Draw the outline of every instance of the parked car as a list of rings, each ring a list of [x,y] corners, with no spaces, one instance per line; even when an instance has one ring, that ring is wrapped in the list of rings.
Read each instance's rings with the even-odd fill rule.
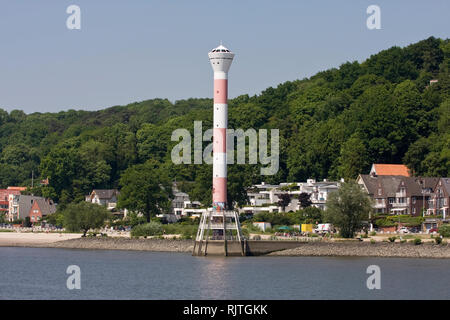
[[[399,229],[398,232],[405,234],[405,233],[409,233],[410,232],[408,228],[407,227],[403,227]]]

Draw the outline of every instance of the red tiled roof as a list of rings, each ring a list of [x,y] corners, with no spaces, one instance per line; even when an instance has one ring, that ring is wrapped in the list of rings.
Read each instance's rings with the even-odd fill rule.
[[[410,176],[408,168],[405,165],[401,164],[374,164],[374,169],[376,174],[379,175],[398,175],[405,176],[409,177]]]
[[[6,189],[9,190],[20,191],[24,191],[28,188],[26,187],[20,187],[10,186]]]

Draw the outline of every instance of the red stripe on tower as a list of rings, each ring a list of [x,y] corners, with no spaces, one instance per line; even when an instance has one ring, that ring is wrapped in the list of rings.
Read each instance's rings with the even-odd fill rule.
[[[228,80],[226,79],[215,79],[214,82],[214,103],[227,104],[228,86]]]

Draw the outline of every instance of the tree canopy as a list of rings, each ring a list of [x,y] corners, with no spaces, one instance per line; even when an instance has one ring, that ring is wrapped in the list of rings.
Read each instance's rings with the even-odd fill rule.
[[[83,201],[83,202],[69,204],[62,212],[64,217],[64,226],[68,231],[77,232],[82,231],[84,237],[86,234],[90,229],[95,229],[104,226],[105,220],[109,217],[109,213],[107,209],[103,206]]]
[[[354,182],[346,182],[348,183],[343,183],[337,191],[330,194],[327,200],[327,208],[324,213],[324,220],[338,227],[342,237],[347,238],[352,238],[356,232],[362,228],[363,221],[368,221],[369,215],[372,210],[371,200],[367,194],[363,191],[359,185]]]
[[[228,205],[246,202],[245,187],[261,182],[274,183],[289,181],[304,181],[309,178],[322,179],[355,179],[358,173],[368,173],[371,163],[404,163],[418,176],[450,176],[450,104],[449,87],[450,41],[432,37],[403,48],[393,47],[373,55],[363,62],[345,62],[340,67],[322,71],[307,79],[288,81],[254,96],[243,95],[229,100],[229,129],[280,129],[280,169],[274,176],[260,176],[260,165],[228,165]],[[172,148],[177,143],[171,141],[171,131],[183,127],[193,134],[193,121],[202,121],[203,131],[212,127],[212,99],[190,99],[171,102],[165,99],[154,99],[95,111],[67,111],[55,113],[40,113],[26,114],[18,109],[8,113],[0,108],[0,189],[12,185],[31,185],[32,171],[36,180],[49,178],[49,186],[37,186],[33,192],[47,196],[64,205],[73,201],[80,201],[94,188],[117,188],[129,184],[140,185],[137,180],[142,170],[149,178],[158,180],[164,176],[170,181],[176,181],[195,199],[209,205],[211,201],[212,166],[205,164],[173,164],[170,158]],[[149,160],[157,164],[160,174],[156,175],[145,169]],[[144,211],[156,211],[155,207]],[[204,148],[210,142],[203,142]]]

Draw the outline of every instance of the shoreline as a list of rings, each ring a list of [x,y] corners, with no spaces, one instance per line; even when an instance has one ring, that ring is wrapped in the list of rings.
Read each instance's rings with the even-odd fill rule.
[[[22,247],[100,250],[118,250],[164,252],[193,253],[194,240],[174,239],[139,239],[124,237],[109,237],[83,238],[78,234],[9,233],[10,234],[0,233],[0,247]],[[312,242],[298,242],[298,247],[271,252],[263,255],[277,257],[281,256],[338,257],[387,257],[410,258],[429,258],[450,259],[450,244],[438,245],[431,243],[425,243],[418,245],[411,243],[398,243],[378,242],[374,243],[355,241],[316,241]]]
[[[395,258],[425,258],[450,259],[450,247],[448,244],[444,245],[438,245],[431,243],[425,243],[418,245],[411,243],[398,243],[379,242],[375,243],[365,242],[315,242],[313,243],[305,243],[298,247],[269,253],[268,256],[306,256],[315,257],[319,256],[326,257],[372,257]]]

